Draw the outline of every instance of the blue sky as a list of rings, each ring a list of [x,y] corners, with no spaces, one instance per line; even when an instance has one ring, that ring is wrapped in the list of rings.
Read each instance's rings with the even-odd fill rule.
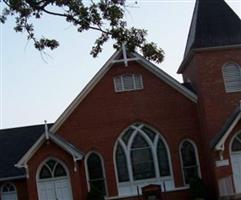
[[[37,34],[58,39],[61,45],[58,49],[48,52],[49,56],[45,56],[47,63],[43,61],[42,57],[38,51],[34,49],[31,42],[27,42],[24,34],[15,33],[13,29],[14,21],[10,18],[5,25],[1,25],[1,35],[0,42],[1,44],[0,65],[0,128],[14,127],[31,125],[43,123],[43,121],[54,122],[57,118],[66,108],[88,82],[114,52],[110,42],[104,46],[104,50],[95,60],[89,53],[95,39],[99,34],[92,31],[79,34],[72,25],[71,26],[58,17],[45,17],[35,24]],[[148,40],[157,43],[165,52],[165,60],[158,66],[181,82],[181,76],[176,74],[176,72],[183,57],[184,50],[190,23],[195,2],[192,0],[177,0],[173,1],[155,0],[138,0],[137,6],[131,1],[127,1],[128,9],[126,16],[129,26],[134,26],[140,28],[144,28],[148,30]],[[240,17],[241,15],[241,0],[226,1]]]

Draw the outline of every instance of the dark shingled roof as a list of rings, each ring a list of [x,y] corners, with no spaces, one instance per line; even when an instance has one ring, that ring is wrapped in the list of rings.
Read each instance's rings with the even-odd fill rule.
[[[237,106],[235,110],[234,110],[226,121],[221,129],[211,141],[210,144],[211,148],[214,148],[215,146],[225,134],[234,121],[238,116],[239,115],[241,114],[240,106]]]
[[[0,179],[19,176],[23,176],[25,175],[25,171],[26,170],[17,168],[14,166],[21,158],[27,151],[37,140],[42,134],[44,131],[44,125],[34,125],[36,126],[32,126],[16,128],[6,129],[0,130]],[[53,124],[49,124],[50,127]]]
[[[193,49],[222,46],[229,45],[234,45],[241,44],[241,20],[230,7],[226,4],[224,0],[196,0],[196,3],[191,24],[187,41],[184,58],[186,57],[192,48]]]

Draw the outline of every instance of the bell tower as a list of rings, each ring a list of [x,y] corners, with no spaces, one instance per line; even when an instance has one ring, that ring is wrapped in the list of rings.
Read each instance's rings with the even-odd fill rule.
[[[218,168],[215,164],[218,159],[218,152],[212,149],[211,142],[224,126],[230,116],[238,105],[241,99],[241,21],[237,14],[226,4],[224,0],[196,0],[196,2],[185,50],[184,58],[177,73],[182,74],[184,82],[189,82],[196,93],[198,97],[198,109],[201,132],[201,136],[203,145],[202,150],[205,154],[206,158],[205,166],[207,173],[202,175],[202,177],[208,185],[210,195],[212,199],[216,199],[218,195],[218,180],[231,175],[232,173],[230,166],[223,168]],[[228,153],[223,157],[228,160]]]
[[[178,72],[183,75],[184,82],[189,82],[197,93],[200,110],[200,116],[203,122],[206,127],[205,134],[207,134],[207,139],[211,140],[213,136],[217,133],[227,118],[239,103],[241,99],[241,20],[230,7],[226,4],[224,0],[197,0],[194,11],[185,50],[183,62],[182,62]]]

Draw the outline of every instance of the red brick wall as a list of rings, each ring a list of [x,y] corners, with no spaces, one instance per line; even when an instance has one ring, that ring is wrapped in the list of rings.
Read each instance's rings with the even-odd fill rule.
[[[85,153],[93,150],[99,152],[103,156],[106,172],[109,196],[117,196],[117,191],[113,159],[113,149],[117,139],[125,128],[135,122],[142,122],[147,124],[158,130],[166,140],[169,146],[171,154],[171,158],[176,187],[183,186],[182,176],[179,155],[179,145],[182,140],[186,138],[190,138],[194,140],[199,150],[201,163],[203,158],[202,151],[202,145],[199,144],[200,138],[199,126],[196,108],[196,104],[185,97],[180,93],[162,81],[157,77],[136,63],[131,62],[128,67],[117,64],[107,73],[74,111],[64,123],[57,132],[58,133]],[[143,75],[144,90],[118,93],[114,93],[113,77],[124,73],[139,73]]]

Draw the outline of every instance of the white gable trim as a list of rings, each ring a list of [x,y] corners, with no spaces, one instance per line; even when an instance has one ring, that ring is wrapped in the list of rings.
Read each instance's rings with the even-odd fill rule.
[[[21,168],[26,167],[27,162],[31,159],[33,155],[37,152],[42,145],[47,139],[46,138],[44,133],[24,155],[15,165],[15,167]],[[79,152],[75,151],[69,147],[69,146],[59,139],[52,134],[50,132],[49,136],[49,140],[50,140],[67,152],[72,156],[73,156],[74,161],[80,160],[83,158],[83,154]]]
[[[116,63],[121,61],[123,60],[116,60],[116,59],[122,52],[121,48],[120,50],[116,51],[111,57],[98,72],[86,86],[72,102],[56,121],[50,130],[54,134],[58,129],[70,115],[79,104],[89,93],[96,85],[100,80],[109,70],[115,62]],[[162,70],[150,62],[148,61],[142,56],[136,53],[132,53],[133,57],[134,58],[129,58],[129,61],[135,61],[139,63],[158,77],[165,82],[195,103],[197,102],[197,96],[192,92],[183,86],[177,81]]]
[[[225,142],[232,131],[239,121],[241,117],[240,112],[235,119],[225,133],[219,141],[215,146],[215,150],[218,151],[222,151],[224,150],[224,146]]]
[[[196,103],[197,103],[197,95],[192,92],[182,85],[176,80],[165,72],[149,61],[147,60],[142,56],[136,53],[133,53],[135,56],[140,58],[137,62],[139,63],[148,70],[150,71],[166,83],[175,89],[188,98],[192,101]]]

